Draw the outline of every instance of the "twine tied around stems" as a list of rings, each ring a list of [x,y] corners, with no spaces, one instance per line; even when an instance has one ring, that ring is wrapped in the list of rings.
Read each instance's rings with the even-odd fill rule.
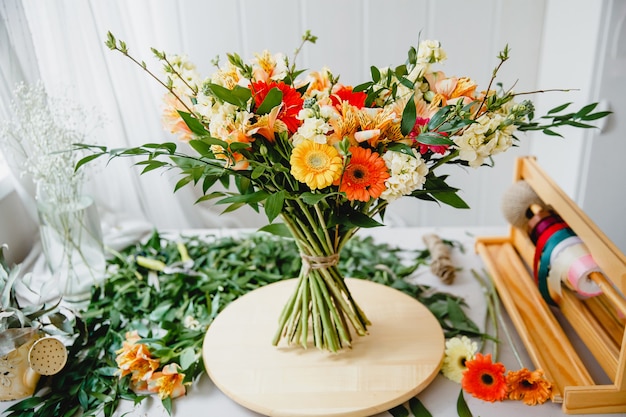
[[[320,269],[327,268],[338,264],[339,258],[339,254],[337,253],[331,255],[325,256],[313,256],[305,254],[300,251],[300,255],[303,263],[303,269],[304,275],[307,275],[310,271]]]

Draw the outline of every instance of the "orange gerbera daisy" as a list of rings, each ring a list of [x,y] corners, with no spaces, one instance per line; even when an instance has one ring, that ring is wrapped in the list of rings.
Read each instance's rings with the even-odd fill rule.
[[[368,148],[354,147],[348,148],[351,154],[351,158],[342,175],[340,185],[340,191],[345,192],[348,200],[352,201],[356,200],[366,202],[372,198],[377,199],[385,189],[385,182],[390,176],[384,160],[375,152]]]
[[[461,383],[464,390],[475,397],[485,401],[500,401],[506,398],[507,394],[507,388],[504,364],[492,362],[491,354],[483,355],[480,353],[476,353],[475,358],[465,363],[467,370],[463,373],[463,377]]]
[[[256,107],[260,106],[267,95],[272,88],[277,88],[283,93],[281,107],[276,118],[285,124],[290,133],[294,133],[298,128],[302,122],[296,117],[304,105],[304,100],[297,90],[281,81],[277,83],[273,81],[269,82],[260,81],[251,84]]]
[[[544,378],[542,370],[529,371],[528,369],[524,368],[518,371],[509,371],[506,377],[508,388],[508,398],[512,400],[522,400],[525,404],[530,405],[542,404],[551,397],[552,384],[548,380]]]

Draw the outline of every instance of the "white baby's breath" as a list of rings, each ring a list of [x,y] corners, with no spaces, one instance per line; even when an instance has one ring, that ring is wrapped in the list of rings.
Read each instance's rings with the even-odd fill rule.
[[[85,155],[72,147],[75,143],[87,143],[88,134],[101,122],[96,112],[89,112],[68,99],[50,97],[44,89],[43,84],[39,82],[31,86],[21,82],[14,91],[14,99],[11,104],[12,117],[0,124],[0,144],[4,153],[22,162],[20,176],[30,174],[39,190],[54,198],[60,203],[75,201],[79,196],[85,177],[85,170],[74,171],[75,164]]]

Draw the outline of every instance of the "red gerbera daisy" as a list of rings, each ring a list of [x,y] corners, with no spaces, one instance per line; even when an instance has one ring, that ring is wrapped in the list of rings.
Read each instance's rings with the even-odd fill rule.
[[[339,105],[342,102],[346,101],[359,109],[363,108],[367,97],[366,93],[362,92],[353,92],[352,87],[346,86],[342,86],[330,96],[333,106]]]
[[[351,154],[351,158],[342,175],[341,179],[340,191],[345,192],[348,200],[352,201],[356,200],[366,202],[373,198],[378,198],[385,189],[385,181],[390,177],[384,160],[376,152],[372,152],[370,148],[352,147],[349,150]]]
[[[464,390],[475,397],[485,401],[495,402],[503,400],[507,395],[507,386],[505,374],[505,368],[503,364],[492,362],[491,354],[484,355],[477,353],[474,359],[465,363],[467,370],[463,372],[463,377],[461,383]]]
[[[277,119],[282,121],[287,127],[290,133],[294,133],[298,128],[302,122],[296,118],[303,106],[304,100],[297,90],[281,81],[278,83],[274,81],[269,82],[259,81],[251,84],[256,107],[260,106],[270,90],[277,87],[283,94],[282,101],[282,106],[278,114]]]

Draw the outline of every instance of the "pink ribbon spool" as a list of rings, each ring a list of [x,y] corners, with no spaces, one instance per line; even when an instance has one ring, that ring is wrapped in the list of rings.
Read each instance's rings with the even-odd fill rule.
[[[590,253],[588,254],[578,258],[571,264],[568,270],[568,280],[570,283],[580,295],[587,297],[592,297],[603,293],[596,283],[589,278],[589,274],[592,272],[602,272]]]
[[[591,297],[596,296],[602,293],[601,289],[594,281],[589,278],[590,272],[601,272],[601,270],[591,255],[586,245],[578,237],[572,237],[565,240],[555,247],[551,261],[551,265],[548,277],[548,288],[552,297],[557,303],[561,298],[561,282],[565,283],[581,297]]]

